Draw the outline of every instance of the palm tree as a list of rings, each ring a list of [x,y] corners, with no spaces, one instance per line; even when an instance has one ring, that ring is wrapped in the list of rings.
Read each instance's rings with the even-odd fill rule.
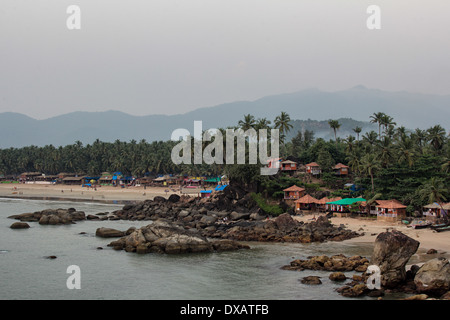
[[[376,132],[372,130],[372,131],[365,133],[362,138],[363,144],[364,142],[366,152],[369,152],[373,150],[373,146],[375,145],[377,141],[378,135]]]
[[[429,181],[422,185],[422,186],[419,190],[419,195],[422,200],[427,200],[429,204],[435,202],[440,205],[442,210],[443,210],[441,202],[446,201],[446,197],[443,195],[448,191],[443,180],[436,177],[432,177]]]
[[[392,139],[386,136],[385,136],[380,140],[378,141],[376,145],[377,147],[379,159],[380,160],[383,167],[386,168],[392,162],[394,150],[393,149]]]
[[[405,136],[402,140],[398,142],[397,147],[398,153],[397,157],[398,159],[398,163],[404,163],[406,162],[411,169],[412,165],[413,167],[415,154],[413,146],[413,140],[410,138]]]
[[[238,124],[242,130],[246,131],[247,130],[254,127],[255,123],[256,124],[254,116],[250,114],[248,114],[244,116],[244,120],[239,120]]]
[[[280,138],[284,144],[284,142],[285,134],[290,131],[290,130],[293,126],[290,122],[291,120],[289,115],[285,112],[281,112],[281,114],[275,118],[274,122],[275,128],[279,130],[280,134]]]
[[[370,212],[370,208],[376,201],[378,199],[382,197],[382,194],[380,193],[378,193],[373,196],[373,197],[366,201],[366,212],[369,216]]]
[[[328,122],[329,126],[333,129],[335,138],[335,142],[337,146],[337,134],[336,136],[337,131],[340,127],[341,125],[338,120],[331,120],[331,118]]]
[[[264,129],[270,129],[271,121],[266,119],[267,118],[261,118],[257,119],[255,124],[254,126],[255,130]]]
[[[420,154],[423,154],[423,146],[427,139],[427,132],[418,128],[411,134],[411,137],[416,144]]]
[[[377,123],[379,128],[379,131],[378,136],[381,136],[381,127],[383,118],[385,115],[385,114],[381,112],[376,112],[378,113],[374,113],[371,117],[370,115],[371,121],[369,122],[373,123]]]
[[[384,131],[386,132],[388,128],[388,127],[396,125],[396,123],[394,122],[392,117],[388,115],[384,114],[383,114],[379,123],[380,125],[384,126]]]
[[[372,153],[368,153],[363,157],[361,158],[360,171],[370,176],[371,180],[372,189],[372,193],[374,193],[374,175],[375,175],[377,171],[381,169],[381,165],[378,156]]]
[[[445,135],[446,133],[444,128],[439,125],[435,125],[427,130],[428,135],[428,139],[430,142],[434,150],[437,151],[441,150],[444,144],[445,140]]]
[[[357,134],[357,139],[359,142],[359,134],[361,133],[362,129],[361,127],[357,126],[352,130]]]
[[[445,156],[447,157],[444,157],[442,166],[441,167],[442,171],[447,174],[448,173],[450,172],[450,156]]]

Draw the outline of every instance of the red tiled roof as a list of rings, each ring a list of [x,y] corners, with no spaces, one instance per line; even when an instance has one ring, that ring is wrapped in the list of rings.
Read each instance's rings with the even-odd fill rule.
[[[392,200],[376,200],[377,203],[376,207],[378,207],[386,209],[403,209],[407,207],[408,206],[403,205],[400,201],[394,199]]]
[[[313,203],[320,204],[320,201],[317,199],[307,194],[301,198],[293,202],[298,203],[304,203],[308,204]]]
[[[328,202],[332,202],[340,200],[342,200],[342,198],[341,197],[337,197],[333,198],[323,197],[325,198],[320,199],[318,203],[321,204],[326,204]]]
[[[295,185],[292,186],[283,190],[284,191],[303,191],[306,189],[297,186]]]
[[[335,169],[345,168],[349,168],[350,167],[341,163],[339,163],[335,165],[334,168]]]
[[[305,165],[306,166],[309,167],[307,166],[314,167],[320,167],[320,165],[315,162],[310,163]]]

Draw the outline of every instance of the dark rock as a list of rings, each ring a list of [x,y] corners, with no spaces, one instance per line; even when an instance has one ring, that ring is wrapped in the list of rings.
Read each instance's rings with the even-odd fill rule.
[[[309,276],[305,277],[300,280],[302,282],[300,283],[311,285],[317,285],[322,284],[320,277],[316,276]]]
[[[165,198],[161,196],[155,196],[153,200],[155,202],[162,203],[166,202],[166,198]]]
[[[440,300],[450,300],[450,291],[446,292],[448,293],[443,294],[440,298]]]
[[[427,252],[427,254],[437,254],[437,250],[433,249],[429,249]]]
[[[175,194],[171,194],[168,199],[169,202],[175,203],[179,202],[181,197],[179,195]]]
[[[298,224],[298,222],[293,219],[291,215],[287,213],[283,213],[275,219],[275,223],[278,228],[279,229],[283,231],[287,231],[291,230],[297,226]]]
[[[365,284],[357,284],[353,286],[346,286],[342,287],[337,290],[342,296],[349,297],[358,297],[368,293],[369,290]]]
[[[343,281],[347,279],[347,278],[344,273],[340,272],[334,272],[329,275],[329,279],[333,281]]]
[[[9,227],[12,229],[24,229],[29,228],[31,227],[27,224],[29,223],[21,222],[15,222]]]
[[[133,231],[132,233],[116,241],[111,242],[108,246],[118,250],[124,249],[129,252],[145,253],[156,252],[171,254],[203,252],[211,252],[215,250],[221,251],[226,250],[247,248],[230,240],[222,242],[211,242],[201,235],[199,231],[191,230],[186,230],[181,226],[175,224],[169,221],[160,219],[149,225]]]
[[[381,272],[381,286],[388,288],[394,288],[406,280],[406,274],[405,265],[413,254],[417,251],[420,243],[398,231],[380,233],[377,237],[375,241],[371,264],[378,266]]]
[[[104,238],[119,237],[123,237],[125,234],[125,232],[110,228],[101,227],[96,230],[96,236]]]
[[[414,282],[417,288],[418,292],[423,293],[429,293],[437,295],[441,295],[445,293],[450,290],[450,264],[448,260],[444,258],[437,258],[428,261],[422,265],[422,266],[417,272],[414,278]]]

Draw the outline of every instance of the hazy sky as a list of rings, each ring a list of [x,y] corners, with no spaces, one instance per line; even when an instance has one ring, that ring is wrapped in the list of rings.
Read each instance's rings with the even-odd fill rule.
[[[183,113],[192,109],[240,100],[254,100],[268,95],[291,92],[314,87],[327,91],[346,89],[361,84],[368,87],[392,91],[403,90],[426,93],[450,94],[450,1],[445,0],[249,0],[43,0],[0,0],[0,112],[13,111],[41,119],[74,111],[91,111],[118,110],[136,115]],[[68,5],[77,4],[81,10],[81,30],[69,30],[66,25]],[[368,6],[373,4],[381,7],[381,30],[369,30],[366,25]]]

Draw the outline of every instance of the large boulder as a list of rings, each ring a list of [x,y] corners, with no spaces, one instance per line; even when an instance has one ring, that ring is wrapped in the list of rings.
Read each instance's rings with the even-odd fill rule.
[[[275,224],[278,228],[279,230],[284,231],[289,231],[296,227],[298,224],[298,222],[297,221],[293,219],[291,215],[287,213],[284,213],[280,215],[275,219]]]
[[[387,288],[393,288],[404,282],[406,278],[406,271],[405,267],[410,258],[417,250],[420,243],[398,231],[394,230],[395,231],[379,233],[375,241],[371,262],[371,264],[379,267],[381,272],[381,285]]]
[[[109,228],[101,227],[96,230],[96,236],[104,238],[117,237],[121,237],[125,236],[126,233],[122,231],[111,228]]]
[[[414,282],[418,291],[422,293],[426,293],[442,295],[443,294],[450,290],[450,265],[448,260],[444,258],[437,258],[428,261],[422,265],[422,266],[417,272],[414,278]]]

